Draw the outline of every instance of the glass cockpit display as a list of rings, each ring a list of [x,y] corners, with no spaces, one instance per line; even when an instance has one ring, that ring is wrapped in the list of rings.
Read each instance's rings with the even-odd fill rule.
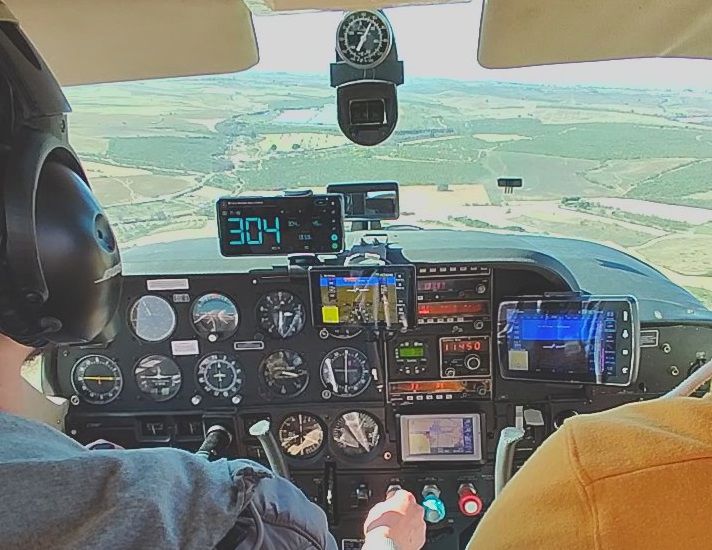
[[[279,255],[305,253],[337,253],[343,250],[343,196],[334,194],[319,195],[227,198],[220,199],[217,204],[218,228],[221,255],[229,257],[240,256]]]
[[[607,385],[628,385],[636,378],[638,362],[638,336],[639,330],[636,301],[629,297],[591,297],[586,299],[568,300],[528,300],[504,302],[500,305],[498,323],[499,359],[503,378],[571,383]]]
[[[310,268],[310,287],[313,304],[312,308],[314,325],[321,327],[366,327],[396,329],[407,328],[415,325],[415,267],[400,265],[367,267],[326,267]]]

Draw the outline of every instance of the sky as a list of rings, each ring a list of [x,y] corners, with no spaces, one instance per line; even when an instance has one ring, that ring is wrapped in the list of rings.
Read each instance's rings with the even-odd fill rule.
[[[649,59],[570,64],[505,70],[490,70],[482,68],[477,62],[477,41],[482,5],[480,0],[475,0],[471,3],[408,7],[386,10],[393,27],[400,59],[404,61],[406,76],[424,76],[473,80],[489,80],[533,83],[602,85],[606,86],[712,90],[712,61],[679,59]],[[342,14],[338,12],[311,12],[255,17],[255,25],[260,49],[261,60],[257,70],[295,72],[326,73],[334,59],[334,35]]]

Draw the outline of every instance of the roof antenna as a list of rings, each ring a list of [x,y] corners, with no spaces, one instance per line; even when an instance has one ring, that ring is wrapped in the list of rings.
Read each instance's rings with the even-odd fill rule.
[[[504,194],[513,194],[515,188],[519,188],[523,187],[523,178],[498,178],[497,182],[499,187],[504,189]]]

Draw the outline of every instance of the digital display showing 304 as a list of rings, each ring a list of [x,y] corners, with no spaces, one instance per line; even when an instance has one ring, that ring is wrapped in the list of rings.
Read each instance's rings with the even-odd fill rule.
[[[300,253],[339,253],[343,248],[343,214],[342,197],[338,195],[314,195],[291,197],[244,197],[220,199],[217,206],[220,247],[223,256],[277,255]]]

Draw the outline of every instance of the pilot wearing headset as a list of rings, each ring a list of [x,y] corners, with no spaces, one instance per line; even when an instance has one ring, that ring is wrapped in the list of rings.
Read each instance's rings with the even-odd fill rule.
[[[294,485],[252,462],[243,460],[210,462],[184,451],[172,449],[90,451],[52,427],[24,418],[32,394],[19,369],[30,355],[51,345],[92,342],[105,328],[117,310],[121,287],[121,265],[118,247],[107,218],[91,192],[86,176],[68,143],[65,114],[70,109],[54,77],[14,22],[8,21],[0,8],[0,312],[0,548],[140,548],[337,549],[322,510],[307,499]],[[409,492],[400,491],[371,510],[364,525],[365,549],[417,550],[426,541],[422,509]]]

